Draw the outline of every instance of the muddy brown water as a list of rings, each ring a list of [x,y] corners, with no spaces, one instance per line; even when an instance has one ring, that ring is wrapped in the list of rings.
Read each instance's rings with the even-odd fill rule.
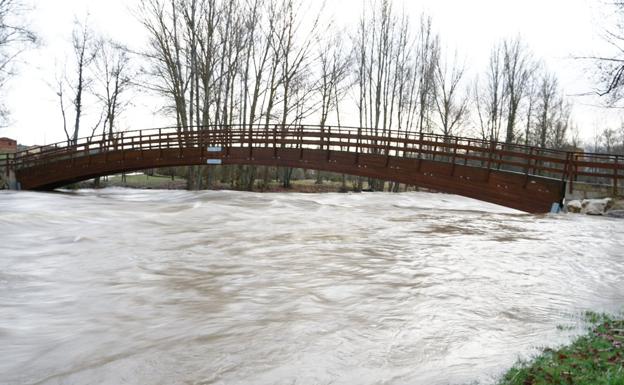
[[[529,357],[543,347],[565,343],[584,329],[581,314],[586,310],[616,312],[624,307],[624,221],[575,215],[530,215],[456,196],[420,193],[308,194],[261,194],[230,192],[196,192],[109,189],[59,193],[0,192],[0,384],[442,384],[491,383],[519,358]]]

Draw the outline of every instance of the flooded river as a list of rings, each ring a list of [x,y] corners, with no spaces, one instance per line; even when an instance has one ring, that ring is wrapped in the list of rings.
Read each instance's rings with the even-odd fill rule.
[[[148,191],[109,189],[66,193],[0,192],[0,384],[442,384],[491,383],[520,357],[530,357],[539,347],[563,343],[582,330],[581,314],[587,310],[615,312],[624,305],[624,221],[574,215],[531,215],[455,196],[422,193],[306,194],[260,194],[229,192]]]

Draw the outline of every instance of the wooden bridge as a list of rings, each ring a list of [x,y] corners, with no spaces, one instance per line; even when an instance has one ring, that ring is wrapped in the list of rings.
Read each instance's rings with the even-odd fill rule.
[[[124,132],[79,139],[76,143],[64,142],[29,149],[2,160],[6,175],[14,174],[18,187],[27,190],[49,190],[80,181],[111,174],[163,167],[214,164],[263,165],[321,170],[397,182],[465,196],[529,212],[548,212],[554,203],[563,201],[567,189],[571,193],[576,183],[592,183],[610,187],[616,195],[624,173],[623,156],[553,150],[459,137],[369,128],[265,125],[225,126],[196,127],[186,131],[175,128],[164,128]]]

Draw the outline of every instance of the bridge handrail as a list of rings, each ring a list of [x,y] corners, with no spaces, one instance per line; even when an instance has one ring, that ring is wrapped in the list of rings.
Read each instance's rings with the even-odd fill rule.
[[[504,142],[487,140],[479,138],[454,136],[446,136],[439,134],[423,132],[423,137],[430,138],[438,138],[450,142],[457,140],[469,142],[475,144],[482,144],[482,147],[504,147],[508,149],[521,149],[525,151],[532,149],[538,149],[543,152],[564,155],[571,152],[580,156],[610,159],[620,155],[574,151],[570,151],[517,144],[509,144]],[[379,140],[390,138],[395,139],[418,137],[422,133],[414,130],[403,130],[348,126],[312,125],[307,124],[302,126],[307,129],[315,129],[319,131],[324,128],[338,130],[331,133],[350,133],[354,131],[364,133],[364,136],[373,137]],[[194,126],[188,127],[188,131],[181,131],[178,127],[173,126],[116,132],[113,134],[118,135],[122,132],[128,137],[138,136],[142,133],[166,133],[169,129],[171,133],[180,134],[211,131],[210,129],[219,128],[224,129],[243,128],[242,132],[251,127],[262,129],[266,129],[266,124],[234,124],[232,125],[220,125]],[[90,144],[98,142],[97,138],[101,138],[110,134],[99,134],[91,137],[80,137],[75,145],[68,141],[62,141],[46,145],[32,147],[28,149],[18,151],[15,156],[20,157],[32,154],[38,154],[51,149],[70,148],[80,144]],[[375,131],[386,136],[365,135],[366,133]],[[298,129],[299,125],[286,125],[285,129],[293,128]],[[272,127],[276,124],[271,123],[268,127]]]
[[[184,146],[228,145],[237,147],[292,146],[299,148],[344,149],[386,156],[391,154],[415,157],[425,156],[452,158],[453,163],[458,159],[466,164],[470,161],[480,163],[490,168],[510,168],[527,174],[546,173],[558,178],[573,179],[579,176],[613,179],[615,185],[619,179],[624,179],[624,163],[621,155],[588,153],[535,147],[471,138],[420,132],[413,130],[398,130],[344,126],[297,125],[263,124],[194,126],[185,131],[175,127],[158,128],[120,132],[79,138],[76,142],[66,141],[19,151],[12,159],[11,166],[17,168],[101,152],[155,149],[169,149]]]

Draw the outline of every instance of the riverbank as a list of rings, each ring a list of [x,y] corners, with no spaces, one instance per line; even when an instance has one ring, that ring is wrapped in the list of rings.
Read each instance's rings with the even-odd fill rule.
[[[91,188],[120,187],[141,189],[166,190],[185,190],[187,187],[187,181],[183,178],[177,178],[173,179],[169,176],[140,174],[130,174],[123,177],[120,175],[115,175],[103,178],[99,182],[99,186],[96,186],[93,180],[82,182],[76,185],[77,188]],[[325,193],[354,191],[354,187],[349,184],[345,186],[339,181],[331,181],[325,180],[320,184],[314,179],[302,179],[291,181],[291,188],[284,188],[280,182],[274,181],[269,182],[268,185],[258,186],[254,191],[258,192],[281,193],[286,192],[309,193]],[[212,190],[228,190],[233,189],[231,185],[224,183],[213,183],[209,189]],[[365,180],[362,187],[365,189],[369,188]]]
[[[555,350],[547,349],[539,356],[529,362],[520,363],[508,371],[498,385],[539,385],[562,384],[589,385],[624,385],[624,322],[622,318],[616,319],[610,316],[587,313],[588,321],[591,326],[588,334],[580,337],[571,344]]]

